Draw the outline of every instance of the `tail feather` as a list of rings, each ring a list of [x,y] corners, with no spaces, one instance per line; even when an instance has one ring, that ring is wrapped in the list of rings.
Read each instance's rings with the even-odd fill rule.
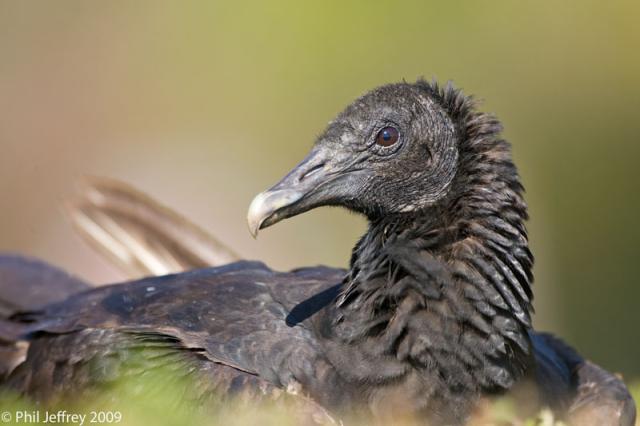
[[[114,180],[102,178],[90,178],[82,186],[79,196],[67,204],[67,212],[73,224],[82,237],[131,277],[168,274],[195,268],[221,265],[235,261],[239,258],[234,252],[203,230],[177,213],[130,186]]]

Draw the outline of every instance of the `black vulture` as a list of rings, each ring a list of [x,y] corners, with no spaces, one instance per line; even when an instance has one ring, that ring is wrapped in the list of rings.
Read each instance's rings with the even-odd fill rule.
[[[555,337],[534,332],[531,325],[533,257],[529,249],[525,225],[527,210],[519,177],[497,118],[477,111],[472,99],[450,85],[443,87],[421,80],[378,87],[352,103],[328,125],[308,156],[278,183],[252,200],[247,219],[252,233],[287,218],[324,205],[342,206],[367,217],[370,227],[354,248],[348,271],[320,266],[277,273],[261,263],[244,261],[81,291],[69,284],[68,299],[47,304],[22,300],[15,286],[47,287],[49,281],[27,278],[38,271],[54,278],[62,290],[71,278],[33,261],[7,257],[0,269],[13,278],[0,283],[0,295],[6,307],[0,325],[5,386],[44,403],[97,387],[122,374],[131,352],[143,357],[134,370],[140,372],[166,364],[182,365],[198,380],[198,396],[243,392],[264,395],[280,388],[306,396],[337,415],[354,410],[384,417],[395,412],[410,412],[428,424],[463,424],[481,399],[518,391],[522,383],[532,383],[539,402],[578,424],[631,425],[635,420],[635,406],[622,380],[587,361]]]

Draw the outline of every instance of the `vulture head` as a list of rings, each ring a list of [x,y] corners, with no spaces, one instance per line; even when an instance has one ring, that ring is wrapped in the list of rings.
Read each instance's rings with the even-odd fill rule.
[[[459,166],[459,157],[461,132],[452,116],[448,113],[438,90],[428,83],[420,81],[416,84],[402,83],[386,85],[373,90],[353,102],[330,123],[307,157],[273,187],[255,197],[249,209],[248,222],[251,233],[255,236],[259,230],[284,219],[323,205],[341,206],[365,215],[372,221],[386,216],[424,210],[440,201],[447,194]]]

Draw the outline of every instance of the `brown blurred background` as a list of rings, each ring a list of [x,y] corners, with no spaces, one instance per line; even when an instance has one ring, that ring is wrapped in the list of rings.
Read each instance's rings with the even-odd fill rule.
[[[502,118],[527,190],[532,218],[529,228],[536,259],[537,327],[558,332],[591,358],[630,377],[640,377],[640,281],[638,277],[640,230],[637,220],[640,204],[638,159],[640,152],[640,3],[632,1],[516,2],[511,1],[473,2],[384,1],[173,2],[74,1],[38,2],[0,0],[0,250],[35,255],[99,284],[123,277],[75,236],[60,207],[83,175],[109,176],[130,182],[193,219],[247,258],[259,258],[280,269],[315,264],[346,266],[352,244],[365,228],[362,218],[326,208],[295,218],[264,232],[258,241],[251,240],[243,220],[251,196],[271,184],[302,157],[329,119],[353,98],[378,84],[423,76],[449,80],[485,100],[483,107]]]

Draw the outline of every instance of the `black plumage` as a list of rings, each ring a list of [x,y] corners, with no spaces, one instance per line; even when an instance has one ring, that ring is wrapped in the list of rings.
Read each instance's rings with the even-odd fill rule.
[[[420,81],[379,87],[357,100],[329,124],[306,159],[276,185],[255,198],[248,213],[251,232],[321,205],[339,205],[367,216],[370,228],[353,249],[350,269],[308,268],[281,273],[254,262],[244,262],[89,290],[34,312],[14,314],[7,323],[6,344],[22,339],[31,342],[27,359],[6,375],[5,385],[45,401],[111,380],[131,351],[142,354],[148,365],[184,363],[201,384],[196,399],[238,391],[285,389],[306,395],[335,413],[353,409],[378,414],[409,411],[430,423],[462,424],[482,397],[504,394],[525,382],[534,383],[541,403],[576,414],[595,407],[605,407],[612,424],[632,424],[636,411],[622,381],[588,363],[554,337],[535,333],[531,327],[533,258],[529,250],[525,225],[527,210],[520,181],[498,121],[493,116],[476,111],[472,99],[453,88]],[[153,357],[143,355],[152,347]]]

